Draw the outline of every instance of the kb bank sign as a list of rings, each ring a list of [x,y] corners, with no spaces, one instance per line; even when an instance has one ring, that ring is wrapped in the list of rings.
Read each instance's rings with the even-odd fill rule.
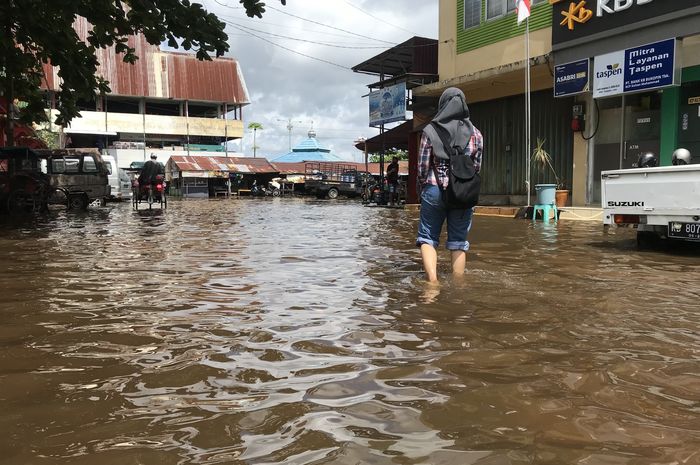
[[[696,8],[700,5],[699,0],[548,0],[553,6],[552,35],[552,41],[554,48],[569,41],[601,33],[609,32],[612,36],[616,29],[623,26],[629,26],[639,22],[671,13],[676,13],[683,9]]]

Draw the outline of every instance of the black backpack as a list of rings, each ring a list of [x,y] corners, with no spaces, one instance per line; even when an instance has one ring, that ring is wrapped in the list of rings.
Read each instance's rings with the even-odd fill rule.
[[[462,149],[458,147],[451,147],[449,143],[441,132],[436,131],[439,135],[445,149],[450,154],[449,167],[448,185],[444,190],[438,179],[438,174],[434,162],[433,167],[435,172],[436,180],[445,198],[448,209],[465,209],[474,207],[478,204],[480,187],[481,181],[480,176],[475,167],[471,156],[464,154]]]

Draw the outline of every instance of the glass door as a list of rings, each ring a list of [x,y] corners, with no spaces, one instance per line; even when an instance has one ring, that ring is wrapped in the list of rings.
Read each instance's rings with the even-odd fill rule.
[[[661,107],[661,92],[652,93],[634,94],[598,100],[599,116],[599,123],[594,145],[593,178],[591,184],[591,200],[593,204],[599,203],[601,199],[600,175],[602,171],[635,167],[640,154],[652,151],[660,161]]]
[[[620,166],[621,148],[622,105],[622,96],[597,100],[598,112],[598,130],[595,136],[593,168],[593,176],[591,188],[591,201],[595,204],[599,204],[601,200],[601,172],[607,170],[618,169]]]
[[[656,158],[660,163],[661,105],[661,92],[628,95],[624,97],[624,126],[625,130],[623,152],[621,163],[623,169],[635,167],[639,156],[644,153],[651,152],[655,154]]]

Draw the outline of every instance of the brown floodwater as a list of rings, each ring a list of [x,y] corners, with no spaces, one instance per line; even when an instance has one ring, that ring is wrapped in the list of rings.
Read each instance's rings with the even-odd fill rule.
[[[692,247],[637,251],[632,230],[604,231],[599,223],[561,222],[558,226],[503,218],[475,217],[466,279],[455,282],[446,271],[447,254],[441,250],[441,287],[425,286],[417,251],[413,246],[418,211],[367,208],[350,201],[331,202],[291,199],[242,199],[234,200],[171,202],[166,212],[134,212],[125,204],[74,214],[57,211],[44,218],[0,222],[0,463],[5,465],[46,464],[480,464],[685,465],[700,464],[700,252]]]

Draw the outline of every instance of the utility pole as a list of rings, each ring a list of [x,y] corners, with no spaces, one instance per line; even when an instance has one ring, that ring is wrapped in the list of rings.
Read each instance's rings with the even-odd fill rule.
[[[284,121],[288,122],[286,127],[288,131],[289,143],[289,151],[291,152],[292,148],[291,141],[291,136],[293,127],[294,127],[292,123],[298,123],[300,124],[304,122],[298,120],[294,121],[290,118],[287,120],[281,119],[277,119],[277,121],[286,122]]]

